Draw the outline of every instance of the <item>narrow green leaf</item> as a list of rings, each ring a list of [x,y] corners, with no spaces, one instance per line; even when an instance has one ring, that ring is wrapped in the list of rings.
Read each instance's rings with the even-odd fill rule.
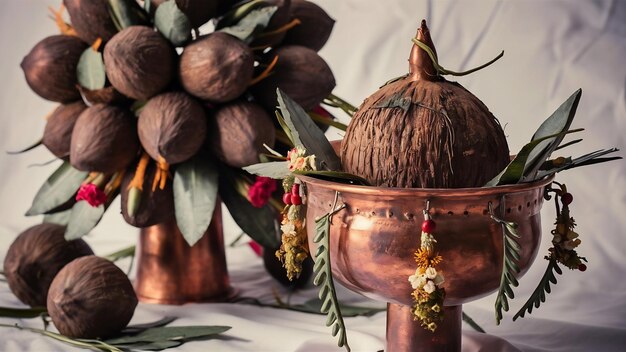
[[[7,154],[11,155],[20,154],[31,150],[43,144],[42,143],[43,138],[40,138],[39,140],[32,144],[26,147],[16,151],[7,151]]]
[[[64,226],[66,226],[69,222],[71,215],[71,208],[66,210],[54,213],[49,214],[45,214],[43,218],[43,223],[52,223]]]
[[[522,307],[513,317],[513,321],[521,317],[523,318],[526,313],[531,314],[534,306],[534,308],[539,308],[542,302],[545,302],[546,298],[546,293],[550,293],[551,291],[550,283],[555,284],[558,282],[554,273],[562,274],[562,271],[555,259],[550,258],[546,270],[539,283],[529,298]]]
[[[486,333],[486,331],[479,325],[468,315],[464,312],[462,312],[462,320],[475,330],[475,331],[483,333]]]
[[[36,194],[31,207],[26,214],[27,216],[43,214],[56,208],[64,204],[73,197],[86,177],[88,173],[74,169],[68,162],[64,162],[45,182]]]
[[[0,317],[7,318],[16,318],[20,319],[37,318],[44,314],[48,313],[45,307],[22,308],[0,307]]]
[[[219,29],[218,31],[226,33],[238,38],[248,44],[253,41],[256,34],[261,32],[266,28],[275,12],[279,8],[276,6],[269,6],[267,7],[259,8],[251,11],[235,24],[230,26]]]
[[[165,317],[153,322],[141,324],[136,324],[127,326],[120,334],[135,334],[150,328],[161,327],[166,325],[176,320],[176,317]]]
[[[531,140],[534,141],[541,140],[537,148],[531,151],[528,157],[528,162],[524,172],[524,181],[530,181],[534,180],[537,172],[542,164],[560,144],[564,137],[561,133],[568,130],[573,120],[582,95],[582,90],[578,88],[566,101],[560,105],[554,113],[544,121],[534,134]],[[552,138],[545,138],[552,136]],[[556,134],[560,135],[554,136]]]
[[[183,46],[191,37],[192,25],[188,18],[178,7],[175,0],[168,0],[161,4],[156,10],[154,17],[154,23],[159,32],[169,40],[174,46]]]
[[[238,22],[252,11],[257,8],[266,6],[268,4],[262,0],[253,0],[251,1],[240,1],[238,7],[237,5],[223,16],[219,20],[215,28],[217,30],[226,27],[230,26]]]
[[[78,82],[81,86],[90,90],[96,90],[104,88],[106,81],[106,73],[102,53],[94,50],[89,46],[82,54],[77,65],[76,70]]]
[[[91,206],[87,201],[78,201],[72,208],[69,220],[65,234],[65,238],[67,241],[78,239],[86,235],[98,224],[105,212],[105,205],[100,205],[96,207]]]
[[[203,235],[207,230],[210,224],[217,201],[218,183],[219,182],[217,168],[213,162],[206,158],[197,156],[180,164],[175,171],[173,185],[175,212],[176,220],[179,228],[183,236],[190,246],[193,246]]]
[[[567,147],[578,143],[584,140],[582,139],[575,139],[577,140],[573,140],[564,144],[559,145],[555,150],[556,151]]]
[[[368,181],[361,177],[348,173],[340,171],[320,171],[314,170],[304,171],[296,170],[292,172],[294,174],[308,176],[343,183],[359,185],[369,185]]]
[[[226,326],[177,326],[173,327],[159,327],[149,328],[139,333],[134,335],[117,337],[105,340],[106,343],[114,345],[133,344],[143,342],[177,341],[187,341],[192,339],[217,335],[229,330],[232,327]]]
[[[305,111],[294,101],[277,87],[277,97],[281,113],[291,133],[296,146],[301,146],[306,150],[309,155],[315,155],[317,163],[319,164],[318,170],[337,171],[341,170],[341,162],[330,143],[325,136],[323,131],[319,128]]]
[[[136,351],[136,350],[147,351],[161,351],[167,349],[174,348],[182,345],[185,341],[174,341],[168,340],[166,341],[146,342],[134,343],[136,344],[120,345],[114,345],[125,350]]]
[[[255,208],[249,201],[237,188],[237,184],[242,182],[236,174],[228,168],[220,168],[220,185],[219,190],[221,199],[225,204],[234,220],[240,228],[254,240],[265,248],[277,248],[280,244],[278,232],[279,228],[277,220],[278,216],[277,212],[273,210],[269,204],[267,204],[261,208]]]
[[[552,174],[565,170],[573,169],[577,167],[586,166],[609,161],[622,159],[622,157],[615,157],[601,158],[602,156],[613,153],[620,150],[616,148],[612,148],[607,150],[599,150],[586,154],[574,159],[567,158],[565,164],[558,167],[551,167],[545,170],[540,170],[537,174],[538,179],[546,176]],[[543,165],[548,164],[552,164],[548,162]]]
[[[114,22],[120,31],[130,26],[139,25],[143,25],[149,23],[147,14],[135,0],[108,0],[109,6],[109,11]]]
[[[244,167],[243,169],[248,172],[252,174],[261,176],[268,177],[275,179],[284,179],[290,175],[289,166],[288,161],[276,161],[270,162],[260,163]]]
[[[105,258],[113,262],[115,262],[125,258],[130,257],[135,255],[136,246],[133,245],[104,256],[104,258]]]

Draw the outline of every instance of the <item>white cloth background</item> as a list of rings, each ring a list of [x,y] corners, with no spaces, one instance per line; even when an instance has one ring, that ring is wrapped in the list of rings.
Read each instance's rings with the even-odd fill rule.
[[[517,1],[315,0],[338,22],[327,46],[320,52],[333,69],[338,83],[335,93],[357,105],[388,79],[406,73],[411,40],[422,17],[427,19],[443,66],[460,71],[484,63],[505,49],[505,57],[491,67],[457,80],[484,101],[505,126],[511,152],[515,152],[528,140],[538,125],[577,88],[583,87],[583,96],[573,127],[585,127],[584,142],[563,152],[575,156],[601,148],[618,147],[626,151],[626,0]],[[464,326],[463,351],[626,351],[626,288],[625,271],[626,193],[626,162],[619,161],[588,168],[577,169],[558,175],[558,181],[566,183],[576,198],[571,207],[583,242],[578,252],[590,259],[587,272],[565,272],[543,306],[529,317],[513,323],[508,317],[498,328],[494,325],[493,310],[494,294],[463,307],[489,334],[478,334]],[[59,6],[60,1],[34,0],[0,0],[0,12],[0,162],[0,260],[17,233],[41,220],[23,216],[39,186],[57,165],[28,167],[53,158],[44,148],[14,157],[3,153],[30,144],[42,135],[45,115],[56,105],[42,100],[29,90],[19,67],[22,58],[40,39],[57,32],[53,22],[47,19],[47,5]],[[178,324],[210,324],[234,326],[226,335],[232,338],[189,343],[178,348],[182,351],[324,351],[337,350],[322,316],[233,304],[186,305],[181,307],[140,304],[132,322],[143,322],[167,315],[179,316]],[[242,294],[272,301],[271,287],[279,285],[266,275],[260,261],[247,247],[229,248],[227,254],[232,281]],[[86,239],[99,255],[133,244],[139,231],[125,224],[118,211],[115,203],[100,225]],[[349,340],[354,351],[375,351],[384,348],[385,314],[346,319]],[[542,211],[544,236],[538,258],[517,289],[511,310],[518,309],[534,288],[546,266],[542,256],[548,250],[554,210],[548,202]],[[71,348],[35,334],[1,328],[0,351],[65,351]],[[19,306],[5,283],[0,283],[0,306]],[[226,243],[239,232],[227,218]],[[314,297],[314,288],[296,295],[295,301]],[[23,320],[21,324],[40,327],[39,320]],[[351,301],[360,299],[343,291],[341,295]],[[16,322],[11,319],[0,319],[2,323]]]

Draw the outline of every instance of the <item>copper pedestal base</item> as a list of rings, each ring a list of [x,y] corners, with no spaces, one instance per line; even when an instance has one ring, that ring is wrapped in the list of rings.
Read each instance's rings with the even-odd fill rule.
[[[444,320],[433,333],[425,329],[421,326],[419,321],[415,321],[411,313],[411,308],[403,305],[388,303],[387,310],[386,347],[385,352],[461,352],[461,336],[462,310],[461,306],[444,307]]]
[[[147,303],[170,304],[177,305],[195,302],[218,302],[232,300],[236,294],[230,284],[226,263],[222,229],[221,207],[219,203],[215,209],[210,227],[201,239],[192,248],[187,244],[174,221],[168,222],[141,229],[138,250],[138,258],[137,277],[134,285],[137,296],[140,301]]]

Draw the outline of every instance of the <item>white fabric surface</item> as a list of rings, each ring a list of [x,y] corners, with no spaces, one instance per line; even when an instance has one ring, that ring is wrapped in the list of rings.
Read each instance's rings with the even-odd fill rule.
[[[505,57],[490,68],[457,80],[482,99],[505,126],[512,153],[518,150],[541,122],[576,89],[582,86],[584,94],[573,127],[585,127],[584,143],[566,149],[572,155],[615,146],[626,150],[626,0],[516,1],[315,0],[337,21],[332,37],[321,53],[333,69],[338,83],[335,93],[357,105],[388,79],[406,73],[410,41],[422,17],[428,20],[442,65],[456,71],[478,66],[505,49]],[[494,325],[493,310],[494,295],[465,305],[464,309],[490,333],[481,335],[464,326],[463,351],[626,351],[626,285],[624,264],[626,217],[626,163],[619,161],[590,168],[583,168],[561,174],[557,180],[566,183],[576,198],[571,208],[583,241],[578,253],[590,259],[587,272],[565,272],[543,306],[529,317],[512,323],[509,315],[499,328]],[[55,105],[38,98],[27,86],[18,63],[36,42],[57,30],[47,17],[47,5],[59,6],[60,1],[34,0],[2,0],[0,10],[0,75],[3,87],[0,91],[0,213],[0,260],[17,233],[41,220],[23,216],[39,186],[58,164],[35,168],[28,165],[49,161],[53,156],[43,148],[16,157],[4,154],[38,139],[44,128],[44,117]],[[176,307],[140,304],[132,322],[146,322],[168,314],[181,317],[175,324],[210,324],[234,326],[222,339],[189,343],[178,348],[182,351],[338,351],[322,316],[235,304],[207,304]],[[247,246],[227,249],[228,264],[233,284],[244,294],[272,302],[271,287],[277,287]],[[134,243],[139,231],[125,224],[116,210],[120,203],[114,204],[100,225],[86,239],[98,254],[104,254]],[[346,319],[349,340],[354,351],[377,351],[384,347],[385,314]],[[543,241],[537,261],[521,281],[510,311],[518,309],[535,287],[546,266],[541,257],[547,251],[554,212],[550,202],[543,209]],[[70,347],[27,332],[0,328],[0,351],[68,351]],[[20,306],[5,283],[0,283],[0,306]],[[379,305],[342,291],[341,296],[351,302]],[[314,296],[315,290],[311,288],[293,297],[294,303]],[[239,232],[227,218],[226,243]],[[40,327],[39,320],[22,320],[21,324]],[[0,319],[1,323],[17,322],[11,319]]]

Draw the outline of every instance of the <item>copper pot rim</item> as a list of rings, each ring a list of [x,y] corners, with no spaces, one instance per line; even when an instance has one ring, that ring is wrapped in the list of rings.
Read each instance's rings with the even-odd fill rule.
[[[495,196],[506,194],[522,192],[546,186],[554,180],[555,176],[554,174],[532,182],[490,187],[458,188],[403,188],[354,185],[330,181],[302,175],[295,176],[306,184],[310,184],[325,189],[342,193],[369,196],[413,197],[428,198],[434,197],[443,198],[470,197]]]

